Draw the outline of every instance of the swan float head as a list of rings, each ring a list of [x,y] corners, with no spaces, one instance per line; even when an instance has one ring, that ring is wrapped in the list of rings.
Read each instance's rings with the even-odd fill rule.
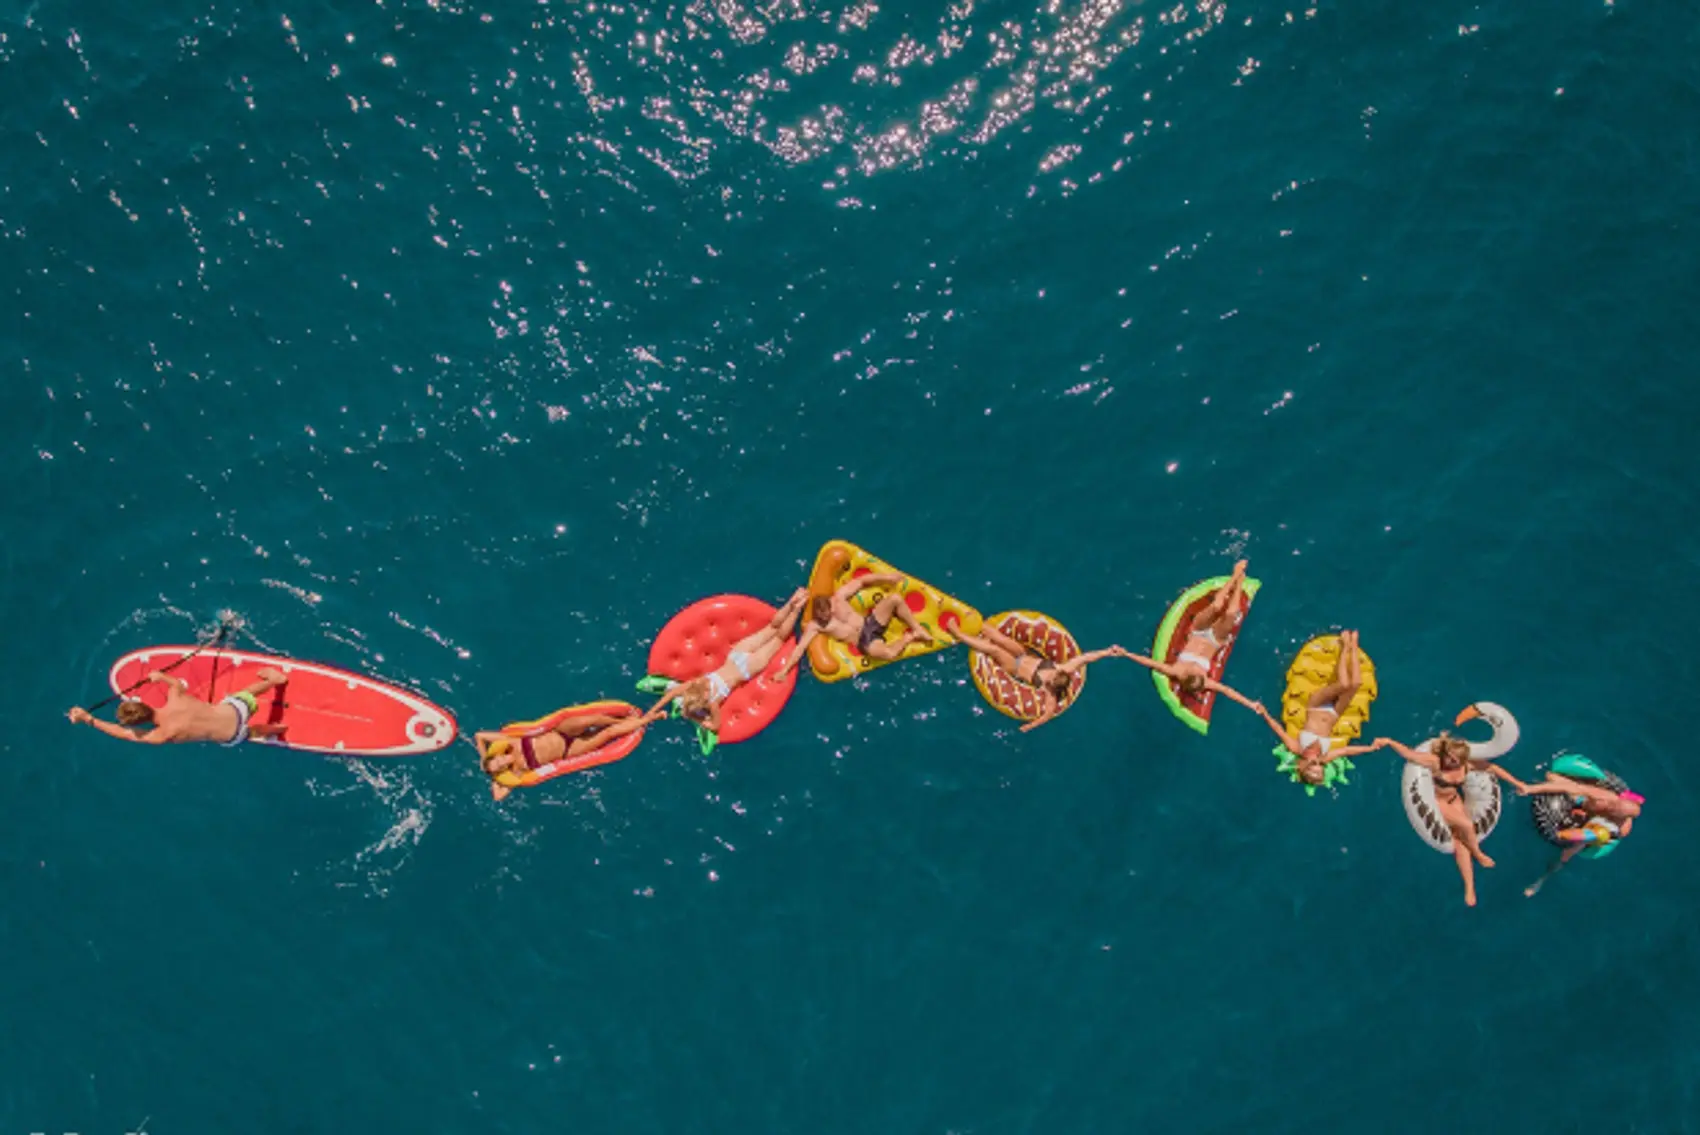
[[[1515,718],[1505,707],[1493,702],[1479,701],[1467,707],[1456,716],[1455,725],[1461,727],[1467,722],[1478,718],[1485,721],[1493,730],[1491,738],[1484,742],[1470,742],[1471,759],[1488,760],[1495,759],[1510,751],[1519,740],[1520,730]]]

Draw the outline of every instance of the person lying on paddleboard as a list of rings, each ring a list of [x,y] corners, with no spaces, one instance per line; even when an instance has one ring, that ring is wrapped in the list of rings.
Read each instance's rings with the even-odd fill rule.
[[[500,802],[513,790],[493,780],[503,772],[520,774],[562,761],[584,756],[665,716],[665,710],[656,709],[646,714],[621,716],[590,714],[566,718],[553,729],[534,736],[513,736],[499,732],[477,732],[474,739],[483,772],[492,778],[492,796]]]
[[[85,710],[74,706],[67,715],[71,722],[89,724],[111,737],[149,744],[196,742],[214,742],[227,746],[236,746],[251,738],[281,735],[285,727],[279,724],[251,722],[259,696],[288,682],[287,676],[275,668],[259,670],[260,680],[211,704],[191,694],[186,682],[159,671],[150,672],[148,680],[168,686],[166,704],[157,710],[139,701],[123,701],[117,706],[117,725],[98,719]]]
[[[948,633],[975,652],[983,654],[1013,679],[1034,689],[1041,698],[1040,716],[1020,726],[1020,732],[1029,731],[1045,723],[1058,713],[1071,690],[1074,676],[1091,663],[1104,658],[1127,653],[1119,646],[1080,654],[1062,663],[1057,663],[989,625],[983,626],[981,635],[968,634],[955,625],[946,629]]]
[[[815,596],[809,604],[809,618],[802,632],[797,653],[775,677],[781,678],[800,662],[814,638],[822,634],[854,648],[862,654],[880,661],[893,661],[912,643],[933,641],[931,636],[907,607],[901,588],[905,578],[895,573],[871,573],[852,579],[828,596]],[[884,585],[892,588],[866,615],[858,614],[849,601],[865,588]],[[895,641],[887,641],[884,637],[894,617],[909,628]]]
[[[1557,831],[1558,838],[1569,843],[1539,881],[1525,889],[1525,896],[1533,897],[1540,889],[1543,883],[1585,848],[1622,839],[1630,833],[1635,819],[1639,817],[1645,800],[1640,794],[1630,791],[1619,793],[1604,785],[1578,779],[1548,770],[1545,781],[1538,784],[1518,786],[1521,795],[1566,795],[1571,806],[1570,825]]]
[[[1385,747],[1381,741],[1365,746],[1336,746],[1337,742],[1332,734],[1336,721],[1349,705],[1359,689],[1360,671],[1357,631],[1342,631],[1340,635],[1341,649],[1334,682],[1320,688],[1309,697],[1304,725],[1296,738],[1259,702],[1251,706],[1267,723],[1281,741],[1297,758],[1297,772],[1304,782],[1313,786],[1325,783],[1327,763]]]
[[[663,710],[673,699],[678,699],[683,716],[717,733],[721,724],[721,706],[735,689],[759,676],[778,654],[793,630],[807,596],[807,589],[799,588],[764,627],[733,645],[724,664],[713,672],[675,685],[652,707],[650,714]],[[800,643],[798,651],[772,678],[775,682],[794,665],[803,652]]]
[[[1431,770],[1435,807],[1452,834],[1455,861],[1464,885],[1466,906],[1477,905],[1472,864],[1488,868],[1495,867],[1495,861],[1483,854],[1463,793],[1470,771],[1486,771],[1508,782],[1521,794],[1526,794],[1529,787],[1492,761],[1471,759],[1469,743],[1443,733],[1431,743],[1429,752],[1416,750],[1389,738],[1377,738],[1376,746],[1389,746],[1405,760]]]

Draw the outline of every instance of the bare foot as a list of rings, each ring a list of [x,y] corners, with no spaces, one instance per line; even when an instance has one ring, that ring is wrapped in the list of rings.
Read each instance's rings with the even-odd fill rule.
[[[1473,908],[1477,903],[1476,895],[1473,889],[1466,890],[1465,899],[1466,905]]]
[[[1479,865],[1485,868],[1492,868],[1496,866],[1495,861],[1479,851],[1472,854]]]
[[[1240,559],[1234,566],[1231,577],[1235,580],[1243,580],[1248,568],[1248,560]]]
[[[1524,892],[1523,892],[1526,898],[1531,898],[1535,896],[1539,888],[1534,885],[1525,888]]]

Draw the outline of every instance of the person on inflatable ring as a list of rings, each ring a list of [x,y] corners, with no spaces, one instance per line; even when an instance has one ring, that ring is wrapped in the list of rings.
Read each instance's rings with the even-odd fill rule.
[[[683,716],[713,732],[718,732],[721,724],[721,706],[734,690],[762,674],[777,655],[793,631],[807,596],[807,588],[799,588],[773,616],[767,625],[733,645],[724,664],[713,672],[674,685],[651,709],[651,715],[664,709],[677,698]],[[794,655],[774,677],[774,682],[803,655],[803,642]]]
[[[482,771],[492,779],[491,787],[493,798],[499,803],[513,790],[495,780],[502,772],[520,774],[562,761],[574,759],[594,751],[659,719],[663,714],[653,712],[645,715],[621,716],[594,714],[565,718],[555,728],[534,736],[513,736],[499,732],[477,732],[474,738]]]
[[[1375,744],[1390,746],[1407,761],[1430,770],[1436,809],[1451,831],[1456,865],[1464,884],[1466,906],[1475,906],[1477,901],[1474,884],[1473,863],[1492,869],[1496,864],[1482,850],[1463,795],[1466,781],[1471,771],[1487,771],[1511,784],[1520,795],[1528,793],[1530,787],[1493,762],[1482,760],[1471,761],[1469,743],[1443,733],[1431,743],[1431,752],[1416,750],[1388,738],[1379,738]]]
[[[1611,843],[1627,837],[1646,800],[1634,791],[1617,792],[1606,786],[1574,778],[1548,770],[1545,781],[1536,785],[1524,785],[1519,788],[1519,795],[1566,795],[1571,805],[1570,824],[1557,832],[1557,838],[1568,844],[1540,881],[1525,889],[1525,896],[1533,897],[1547,879],[1587,847]]]
[[[1359,689],[1360,673],[1358,631],[1344,630],[1340,633],[1341,646],[1335,681],[1318,689],[1308,700],[1305,722],[1297,738],[1290,735],[1279,720],[1273,717],[1261,702],[1253,703],[1250,708],[1261,716],[1280,740],[1297,758],[1297,774],[1307,784],[1320,785],[1326,782],[1326,766],[1334,761],[1376,750],[1385,747],[1385,739],[1370,745],[1335,747],[1337,739],[1332,736],[1338,718],[1347,708]]]
[[[933,638],[908,607],[904,594],[904,577],[895,573],[870,573],[850,580],[831,594],[815,596],[809,603],[809,617],[802,631],[797,652],[774,676],[775,681],[780,680],[805,657],[809,646],[816,637],[823,634],[883,663],[895,660],[914,642],[931,642]],[[859,614],[850,604],[850,599],[867,587],[889,586],[891,590],[865,615]],[[894,618],[903,622],[909,629],[895,641],[887,641],[885,635]]]
[[[1060,711],[1063,699],[1069,696],[1075,675],[1090,663],[1112,656],[1126,656],[1127,652],[1119,646],[1083,653],[1058,664],[988,624],[983,626],[981,635],[967,634],[954,624],[946,631],[972,650],[985,656],[1015,680],[1035,689],[1042,699],[1039,716],[1019,727],[1021,732],[1027,732],[1047,722]]]

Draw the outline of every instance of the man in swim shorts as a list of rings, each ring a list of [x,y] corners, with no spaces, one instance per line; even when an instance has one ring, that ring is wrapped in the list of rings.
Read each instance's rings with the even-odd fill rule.
[[[1326,766],[1334,761],[1374,751],[1391,743],[1385,738],[1366,746],[1336,746],[1333,730],[1337,720],[1350,704],[1360,685],[1358,632],[1347,630],[1340,633],[1340,652],[1335,681],[1317,690],[1308,700],[1305,721],[1296,739],[1260,702],[1251,706],[1268,724],[1284,745],[1297,757],[1297,774],[1306,784],[1317,786],[1326,781]]]
[[[809,614],[796,653],[774,677],[780,679],[801,661],[813,639],[822,634],[853,648],[860,653],[880,661],[895,661],[911,643],[932,641],[932,637],[909,609],[902,593],[903,576],[893,573],[870,573],[850,580],[829,596],[816,595],[809,602]],[[892,588],[865,616],[856,612],[849,601],[862,590],[873,586],[888,586]],[[895,641],[887,641],[885,635],[894,618],[903,622],[909,629]]]
[[[103,721],[81,708],[73,707],[67,715],[71,722],[91,725],[111,737],[147,744],[213,742],[227,746],[236,746],[254,737],[269,737],[283,733],[284,725],[252,722],[259,696],[288,682],[287,676],[275,668],[259,670],[258,681],[221,699],[218,703],[209,703],[192,695],[186,682],[157,670],[149,674],[149,681],[164,683],[168,688],[166,704],[157,710],[139,701],[121,701],[117,711],[118,725]]]

